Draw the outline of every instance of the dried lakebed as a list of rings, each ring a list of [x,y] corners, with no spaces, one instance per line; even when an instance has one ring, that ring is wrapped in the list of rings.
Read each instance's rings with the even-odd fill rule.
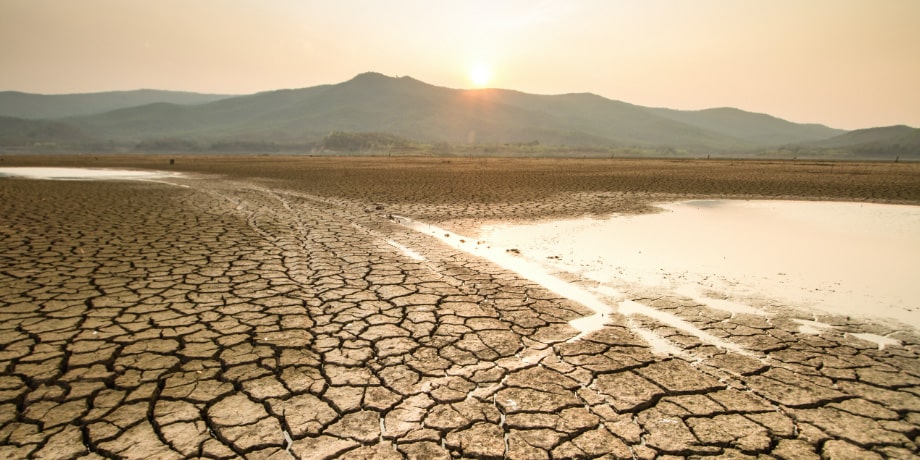
[[[595,314],[581,302],[485,258],[465,252],[393,220],[388,206],[286,190],[263,181],[169,177],[168,182],[0,180],[0,423],[0,456],[7,458],[561,458],[701,456],[803,458],[913,458],[920,432],[920,366],[917,331],[859,318],[790,309],[780,314],[725,310],[679,290],[649,288],[619,301],[628,311],[606,311],[603,327],[583,334],[569,323]],[[564,279],[561,273],[549,274],[602,300],[609,293],[591,279]],[[649,345],[653,338],[666,339],[668,355]],[[885,346],[864,339],[890,338]]]

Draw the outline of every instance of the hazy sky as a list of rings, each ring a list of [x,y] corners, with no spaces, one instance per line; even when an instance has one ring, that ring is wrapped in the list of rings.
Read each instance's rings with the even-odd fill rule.
[[[54,94],[147,88],[238,94],[342,82],[365,70],[411,77],[439,86],[471,88],[470,70],[477,65],[491,69],[490,86],[543,94],[590,92],[640,105],[686,109],[731,106],[801,122],[816,122],[847,129],[896,124],[920,127],[920,0],[599,0],[595,1],[403,0],[358,1],[253,0],[0,0],[0,89]]]

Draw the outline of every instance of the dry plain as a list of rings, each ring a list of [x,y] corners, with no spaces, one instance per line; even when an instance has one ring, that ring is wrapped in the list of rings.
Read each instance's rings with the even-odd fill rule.
[[[569,321],[590,314],[585,307],[498,267],[402,227],[391,216],[408,216],[468,235],[484,223],[650,211],[653,202],[690,198],[808,199],[920,204],[920,164],[781,161],[243,157],[169,156],[20,156],[1,156],[0,166],[66,166],[158,169],[185,173],[159,182],[0,180],[0,458],[673,458],[915,458],[920,452],[920,336],[917,331],[838,316],[805,314],[764,318],[709,309],[687,298],[664,296],[643,301],[734,347],[718,347],[649,317],[640,318],[644,326],[684,350],[681,356],[658,355],[615,314],[604,329],[577,340]],[[863,333],[887,336],[901,344],[881,348],[854,335]],[[798,319],[833,325],[817,334],[804,332]],[[421,260],[407,256],[399,247],[413,248]]]

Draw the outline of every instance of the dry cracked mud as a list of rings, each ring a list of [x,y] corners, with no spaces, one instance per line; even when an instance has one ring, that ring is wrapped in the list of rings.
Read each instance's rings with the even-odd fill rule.
[[[803,333],[796,316],[766,318],[712,311],[685,298],[637,298],[745,351],[741,353],[704,343],[652,318],[614,316],[606,327],[577,341],[568,321],[591,314],[586,308],[491,264],[410,231],[388,218],[391,208],[429,218],[449,204],[380,204],[356,197],[317,194],[265,180],[217,177],[168,180],[173,183],[117,182],[65,182],[0,178],[0,457],[66,459],[119,458],[385,459],[514,458],[916,458],[920,452],[920,338],[914,330],[896,330],[843,317],[800,316],[836,326],[819,334]],[[683,351],[679,356],[657,356],[627,323],[631,320],[669,340]],[[852,335],[861,332],[889,336],[901,344],[882,348]],[[409,258],[394,242],[419,254]],[[646,203],[623,198],[638,210]],[[499,214],[495,204],[479,204]]]

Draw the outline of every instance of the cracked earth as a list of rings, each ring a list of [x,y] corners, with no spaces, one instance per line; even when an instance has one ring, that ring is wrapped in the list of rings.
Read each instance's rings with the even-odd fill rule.
[[[721,457],[726,458],[916,458],[920,450],[920,335],[844,317],[792,313],[767,318],[714,310],[682,297],[635,298],[733,347],[717,346],[651,316],[612,314],[606,327],[580,338],[568,321],[593,314],[587,308],[492,264],[410,230],[389,218],[390,206],[354,199],[326,197],[235,178],[186,179],[161,183],[0,180],[0,458],[185,458],[320,459],[327,458],[492,459]],[[636,330],[648,331],[670,343],[676,353],[657,354]],[[858,333],[885,336],[897,344],[885,346],[861,339]],[[815,333],[801,327],[807,320],[832,325]]]

